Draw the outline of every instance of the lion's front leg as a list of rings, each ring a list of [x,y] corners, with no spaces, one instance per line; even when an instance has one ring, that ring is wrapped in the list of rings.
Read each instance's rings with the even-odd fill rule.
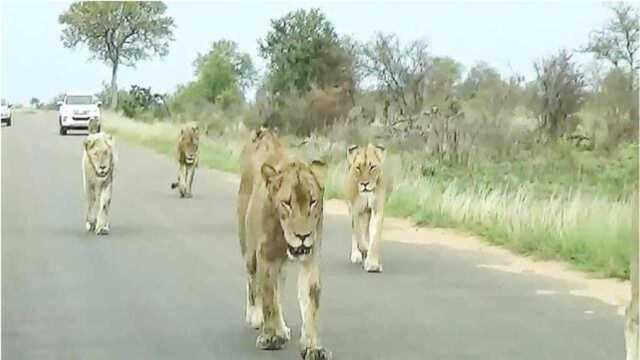
[[[290,336],[289,329],[285,326],[279,296],[279,282],[281,275],[283,261],[279,260],[269,261],[262,256],[258,254],[258,285],[261,291],[263,314],[264,319],[260,333],[257,338],[256,343],[258,348],[266,350],[277,350],[283,348]]]
[[[197,165],[193,164],[187,167],[186,186],[185,197],[190,198],[193,196],[192,193],[192,185],[195,173],[196,166]]]
[[[180,195],[180,197],[185,197],[186,193],[186,181],[188,168],[186,164],[181,163],[179,169],[178,188]]]
[[[352,244],[350,257],[350,261],[355,264],[360,264],[363,260],[363,255],[359,248],[359,244],[362,238],[362,229],[360,221],[359,222],[358,212],[351,207],[350,209],[352,221]]]
[[[317,328],[319,305],[321,290],[319,278],[319,269],[315,258],[309,260],[303,264],[298,277],[298,297],[302,320],[302,326],[300,343],[301,347],[301,355],[304,360],[322,360],[331,358],[331,353],[321,347]]]
[[[368,272],[382,272],[382,268],[380,250],[380,242],[383,223],[383,211],[382,207],[379,209],[372,209],[370,220],[368,225],[369,231],[369,252],[364,263],[364,269]]]
[[[258,288],[256,275],[257,269],[255,249],[251,249],[253,250],[245,254],[245,264],[247,272],[247,292],[246,307],[245,322],[251,327],[255,329],[259,329],[263,322],[263,313],[261,296]]]
[[[97,210],[96,206],[97,202],[96,199],[97,195],[94,187],[90,184],[86,184],[85,189],[86,187],[87,206],[86,221],[85,226],[87,231],[91,232],[95,230],[96,222]]]
[[[96,224],[95,231],[97,235],[107,235],[110,231],[110,227],[108,219],[110,209],[112,189],[112,185],[113,184],[109,183],[102,189],[98,195],[99,197],[97,202],[98,204],[98,212]]]

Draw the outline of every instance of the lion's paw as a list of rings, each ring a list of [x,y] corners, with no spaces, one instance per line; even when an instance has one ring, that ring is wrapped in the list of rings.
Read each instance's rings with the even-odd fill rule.
[[[370,260],[370,258],[367,258],[364,262],[364,263],[363,267],[365,271],[372,273],[379,273],[383,271],[382,266],[379,262]]]
[[[363,259],[362,253],[361,252],[357,250],[358,251],[352,251],[350,258],[351,263],[355,264],[359,264],[362,263]]]
[[[278,350],[282,349],[287,341],[285,336],[269,332],[262,331],[258,336],[256,341],[256,345],[259,349],[266,350]]]
[[[90,232],[94,231],[95,227],[95,222],[88,221],[85,223],[85,227],[87,232]]]
[[[96,235],[108,235],[110,232],[110,228],[108,224],[106,225],[105,225],[99,229],[96,230]]]
[[[323,348],[304,348],[301,352],[301,356],[303,360],[329,360],[333,357],[332,356],[331,352],[328,351]]]
[[[191,198],[193,197],[192,193],[185,193],[184,197],[187,198]]]
[[[283,325],[279,332],[284,335],[287,341],[289,341],[291,338],[291,331],[289,327],[285,325]]]

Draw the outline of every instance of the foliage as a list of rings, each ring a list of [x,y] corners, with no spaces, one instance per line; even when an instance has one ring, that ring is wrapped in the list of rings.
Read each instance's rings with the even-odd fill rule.
[[[373,40],[364,46],[362,50],[364,71],[367,76],[371,77],[377,81],[378,89],[386,93],[390,100],[401,106],[402,112],[411,113],[421,110],[424,96],[423,91],[424,82],[430,67],[430,57],[427,50],[428,46],[427,42],[421,39],[414,41],[408,45],[403,46],[395,34],[388,34],[378,33]]]
[[[134,66],[138,61],[147,59],[154,55],[165,56],[168,52],[169,43],[173,40],[174,19],[165,15],[166,5],[161,2],[123,2],[74,2],[64,13],[59,16],[59,22],[63,27],[61,39],[65,47],[74,48],[80,44],[84,44],[92,54],[92,58],[105,62],[112,67],[111,91],[112,95],[112,106],[117,106],[117,73],[119,65],[128,66]]]
[[[173,103],[176,110],[181,111],[188,107],[199,106],[205,103],[220,105],[224,110],[244,100],[244,91],[253,84],[257,75],[249,54],[239,51],[236,43],[228,40],[221,40],[213,43],[210,51],[205,54],[199,54],[194,63],[196,80],[178,89]]]
[[[624,66],[629,71],[637,68],[637,54],[640,47],[640,13],[633,5],[622,2],[617,2],[608,6],[613,13],[613,16],[605,26],[600,30],[593,31],[590,36],[589,43],[581,51],[592,53],[599,59],[604,59],[610,62],[615,67]]]
[[[152,93],[150,87],[146,88],[136,85],[132,85],[130,90],[122,99],[118,107],[123,111],[124,115],[130,118],[134,118],[145,111],[154,110],[154,114],[157,117],[164,117],[168,115],[167,109],[165,105],[165,96],[157,93]]]
[[[39,99],[35,97],[34,97],[30,99],[29,103],[32,107],[36,108],[40,108],[41,107],[41,103]]]
[[[345,82],[354,83],[352,54],[341,45],[348,44],[348,39],[342,44],[331,23],[319,9],[304,10],[300,9],[289,13],[282,17],[271,21],[271,28],[265,39],[259,41],[259,53],[268,63],[268,80],[267,85],[271,93],[288,93],[291,89],[303,93],[310,90],[313,83],[323,88]]]
[[[572,60],[572,56],[567,50],[562,50],[555,55],[534,64],[537,77],[536,86],[535,110],[540,119],[540,129],[545,131],[551,139],[555,139],[564,133],[571,124],[570,117],[577,113],[583,103],[585,94],[585,85],[584,76]]]

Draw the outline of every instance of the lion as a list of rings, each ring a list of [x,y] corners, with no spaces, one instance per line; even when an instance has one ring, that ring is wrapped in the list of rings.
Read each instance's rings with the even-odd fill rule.
[[[640,336],[639,332],[640,312],[639,302],[640,290],[639,264],[640,250],[640,234],[638,228],[638,192],[634,197],[635,207],[634,205],[635,213],[633,217],[634,221],[634,233],[632,237],[632,253],[630,259],[631,302],[626,310],[625,332],[626,356],[626,360],[637,360],[640,356]]]
[[[322,230],[324,183],[327,165],[317,160],[309,164],[290,158],[273,132],[260,129],[243,151],[243,166],[239,197],[238,213],[240,246],[244,258],[248,276],[247,285],[246,321],[252,328],[261,328],[256,341],[257,348],[266,350],[281,349],[290,338],[290,331],[284,320],[280,299],[283,278],[282,269],[287,261],[301,265],[298,280],[298,298],[303,321],[300,341],[302,358],[306,360],[330,359],[331,354],[321,346],[317,329],[320,289],[319,261]]]
[[[108,218],[110,209],[113,179],[116,164],[115,147],[115,141],[111,135],[105,133],[89,134],[83,143],[84,151],[82,163],[83,173],[83,183],[87,201],[86,228],[87,232],[94,232],[98,235],[107,235],[110,231],[110,226]]]
[[[195,170],[198,165],[199,158],[198,153],[200,130],[198,126],[194,124],[186,124],[181,130],[177,145],[177,158],[179,165],[177,179],[178,180],[170,185],[172,189],[178,188],[179,193],[181,198],[192,198],[192,185],[195,173]]]
[[[99,118],[92,118],[89,120],[88,127],[88,133],[91,134],[99,133],[101,130],[101,122]]]
[[[365,146],[351,145],[347,150],[348,173],[345,182],[345,194],[349,207],[352,220],[352,246],[350,258],[351,262],[356,264],[363,263],[363,268],[368,272],[383,272],[380,251],[380,241],[383,222],[383,215],[385,202],[390,192],[390,179],[386,178],[383,172],[383,168],[386,151],[383,146],[369,144]]]

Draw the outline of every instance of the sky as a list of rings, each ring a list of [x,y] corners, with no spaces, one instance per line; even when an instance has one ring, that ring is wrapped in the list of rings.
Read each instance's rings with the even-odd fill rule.
[[[132,84],[151,86],[154,92],[171,92],[180,84],[193,80],[193,61],[199,53],[206,52],[213,41],[225,38],[236,41],[240,49],[250,54],[260,70],[264,71],[264,62],[258,55],[258,40],[267,34],[271,20],[298,8],[319,7],[333,24],[338,34],[347,34],[361,41],[371,40],[376,32],[395,33],[405,42],[420,38],[428,39],[431,55],[452,57],[463,64],[466,69],[481,61],[490,64],[506,75],[518,73],[529,79],[534,75],[533,62],[556,52],[561,48],[576,49],[585,44],[591,31],[602,28],[610,14],[603,3],[586,1],[421,1],[296,1],[168,1],[168,14],[175,19],[174,41],[167,57],[140,62],[135,68],[123,68],[118,75],[120,88],[128,88]],[[57,18],[71,3],[21,0],[2,0],[0,4],[0,95],[12,103],[26,103],[34,96],[45,102],[65,91],[100,91],[103,82],[110,82],[110,68],[102,62],[90,60],[90,54],[85,48],[69,49],[63,47],[60,38],[61,28]],[[592,61],[591,56],[581,55],[575,59],[586,65]]]

